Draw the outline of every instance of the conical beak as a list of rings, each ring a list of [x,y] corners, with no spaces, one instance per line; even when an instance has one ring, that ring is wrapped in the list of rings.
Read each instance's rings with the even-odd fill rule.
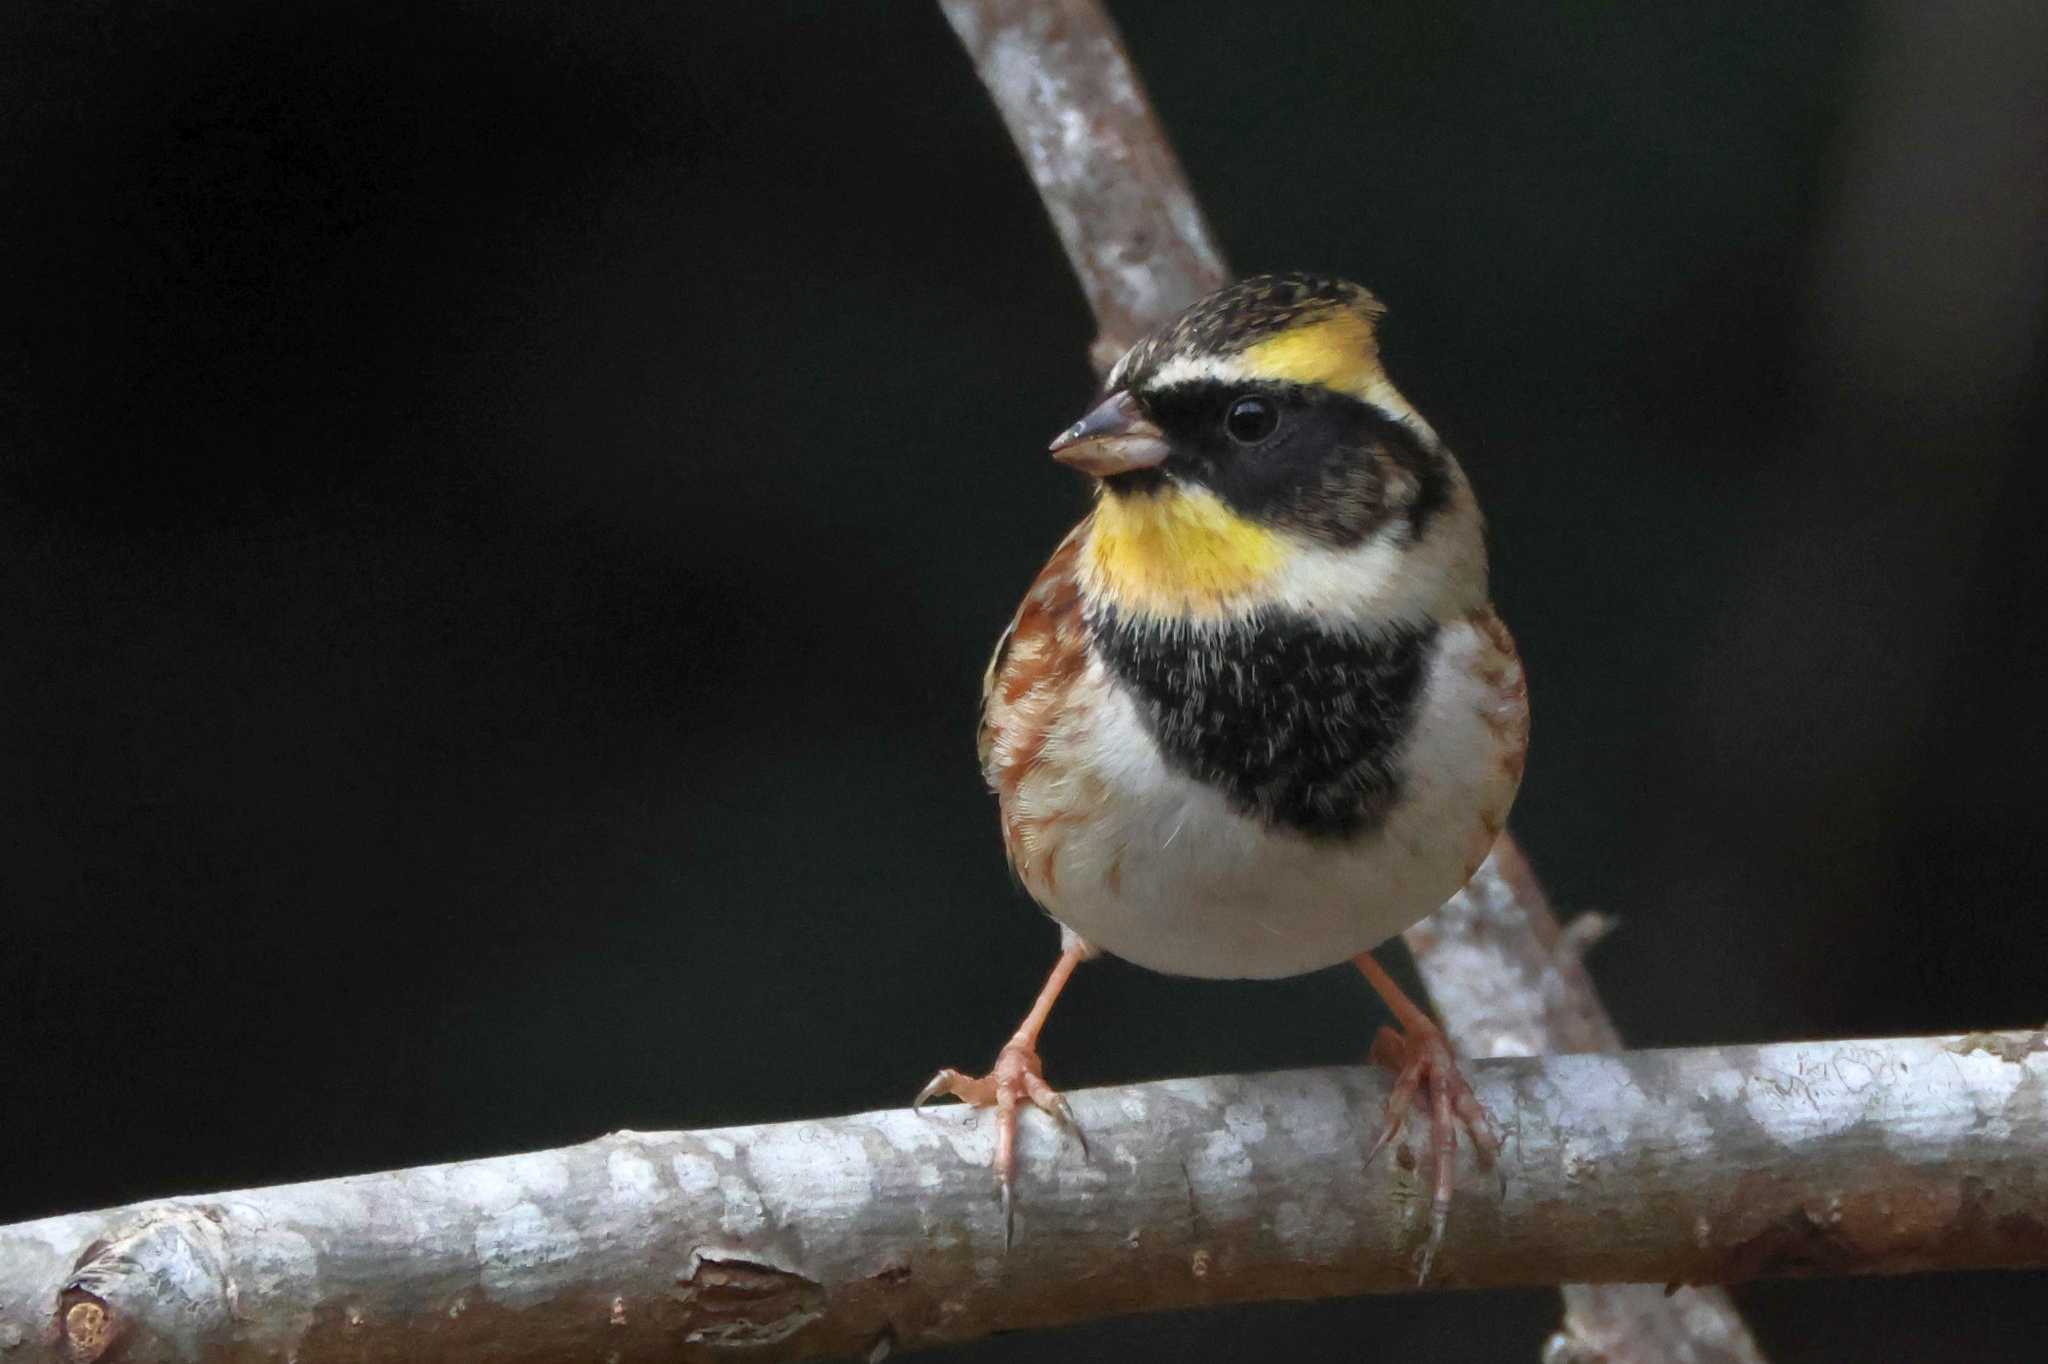
[[[1171,449],[1161,429],[1148,419],[1135,398],[1121,389],[1107,398],[1073,426],[1060,433],[1049,446],[1053,458],[1095,476],[1104,477],[1155,467],[1166,461]]]

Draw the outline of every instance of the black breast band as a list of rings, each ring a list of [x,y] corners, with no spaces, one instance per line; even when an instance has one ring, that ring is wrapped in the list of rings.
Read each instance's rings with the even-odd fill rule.
[[[1091,640],[1117,677],[1135,693],[1149,729],[1171,767],[1219,789],[1237,811],[1307,835],[1337,839],[1377,828],[1400,796],[1402,777],[1394,758],[1412,720],[1437,631],[1435,624],[1386,626],[1371,635],[1337,635],[1297,614],[1271,613],[1221,629],[1162,629],[1156,622],[1122,617],[1112,606],[1089,612]]]

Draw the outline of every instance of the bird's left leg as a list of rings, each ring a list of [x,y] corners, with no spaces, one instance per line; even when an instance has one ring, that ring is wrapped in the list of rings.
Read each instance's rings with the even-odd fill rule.
[[[1045,1082],[1037,1049],[1038,1037],[1058,996],[1078,964],[1095,954],[1095,950],[1070,931],[1063,931],[1063,950],[1027,1016],[1000,1052],[989,1074],[977,1078],[949,1068],[940,1070],[918,1095],[913,1107],[920,1107],[933,1098],[946,1093],[974,1106],[995,1107],[997,1127],[993,1168],[1001,1193],[1007,1245],[1013,1234],[1013,1188],[1016,1164],[1016,1141],[1020,1101],[1026,1100],[1063,1124],[1087,1146],[1066,1099]]]
[[[1401,1029],[1381,1028],[1372,1047],[1371,1058],[1394,1072],[1395,1082],[1387,1103],[1386,1125],[1366,1158],[1368,1164],[1401,1128],[1418,1093],[1425,1097],[1431,1130],[1434,1183],[1430,1233],[1420,1258],[1419,1279],[1425,1279],[1446,1228],[1455,1178],[1456,1132],[1462,1126],[1482,1170],[1493,1167],[1501,1146],[1486,1111],[1462,1073],[1441,1027],[1398,986],[1369,953],[1360,953],[1353,962],[1395,1015]]]

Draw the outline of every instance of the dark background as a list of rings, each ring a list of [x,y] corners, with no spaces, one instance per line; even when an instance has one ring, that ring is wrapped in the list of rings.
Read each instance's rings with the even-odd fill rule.
[[[790,1118],[903,1103],[937,1064],[982,1065],[1014,1024],[1055,950],[1055,934],[1010,884],[971,750],[978,680],[990,642],[1085,495],[1041,450],[1089,395],[1087,313],[1003,130],[936,11],[924,5],[128,4],[0,9],[0,230],[6,234],[0,650],[0,1021],[5,1110],[0,1218],[573,1142],[603,1132]],[[1532,675],[1537,744],[1515,822],[1560,905],[1621,915],[1593,968],[1629,1038],[1650,1045],[2026,1025],[2044,1017],[2041,609],[2044,10],[2034,6],[1493,6],[1397,4],[1115,6],[1131,46],[1233,263],[1342,271],[1383,295],[1394,376],[1462,454],[1494,523],[1497,593]],[[1355,1060],[1381,1017],[1355,972],[1260,985],[1169,981],[1109,962],[1085,969],[1047,1034],[1060,1084]],[[958,1359],[1533,1358],[1556,1299],[1534,1291],[1280,1306],[1102,1325],[959,1350]],[[1739,1293],[1776,1361],[2036,1360],[2048,1318],[2041,1275],[1757,1285]]]

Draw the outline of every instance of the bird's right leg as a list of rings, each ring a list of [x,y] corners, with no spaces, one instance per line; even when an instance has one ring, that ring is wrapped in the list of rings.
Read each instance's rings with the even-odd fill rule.
[[[1365,1158],[1368,1164],[1402,1128],[1411,1105],[1419,1096],[1430,1123],[1434,1181],[1430,1229],[1420,1256],[1418,1282],[1425,1281],[1446,1229],[1455,1181],[1456,1132],[1463,1127],[1481,1169],[1494,1168],[1502,1145],[1492,1129],[1490,1117],[1463,1074],[1441,1027],[1403,991],[1367,951],[1353,961],[1398,1019],[1402,1030],[1382,1028],[1372,1047],[1371,1058],[1395,1072],[1395,1082],[1387,1103],[1386,1125]]]
[[[1014,1235],[1013,1194],[1020,1101],[1028,1101],[1082,1137],[1067,1101],[1045,1081],[1037,1048],[1038,1038],[1053,1006],[1076,966],[1095,951],[1069,930],[1063,933],[1063,950],[1027,1016],[1000,1051],[990,1073],[976,1078],[952,1069],[941,1069],[919,1094],[913,1106],[918,1108],[939,1095],[952,1095],[973,1106],[995,1107],[997,1127],[993,1170],[1000,1189],[1004,1217],[1006,1246]]]

